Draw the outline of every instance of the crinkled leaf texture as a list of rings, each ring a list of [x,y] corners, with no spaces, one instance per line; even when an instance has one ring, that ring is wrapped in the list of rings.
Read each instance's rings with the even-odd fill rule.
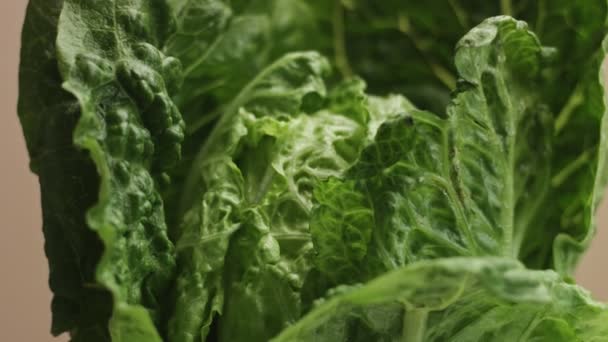
[[[455,60],[462,82],[447,110],[448,116],[445,120],[431,113],[408,108],[395,99],[397,116],[381,124],[372,143],[363,150],[360,157],[343,178],[332,180],[315,189],[316,205],[310,227],[318,250],[317,261],[320,270],[337,284],[363,280],[417,260],[452,256],[491,255],[517,257],[533,218],[542,207],[541,203],[549,185],[551,170],[552,119],[541,98],[533,89],[541,85],[540,71],[546,52],[524,23],[507,17],[496,17],[485,21],[464,37],[458,45]]]
[[[264,238],[270,255],[279,254],[277,242],[253,218],[258,212],[248,212],[248,207],[258,205],[275,182],[276,171],[271,166],[276,153],[281,157],[281,149],[287,147],[271,141],[287,133],[288,127],[299,123],[289,121],[290,117],[299,114],[306,98],[325,95],[325,86],[321,78],[328,68],[327,61],[316,53],[292,53],[284,56],[272,64],[245,86],[229,105],[195,159],[181,199],[185,214],[179,229],[177,246],[180,260],[180,268],[177,278],[175,311],[170,323],[169,337],[177,341],[193,341],[206,337],[212,319],[224,310],[225,272],[224,266],[227,262],[240,263],[244,260],[231,260],[227,254],[232,235],[239,227],[243,230],[254,230],[249,242],[257,246],[257,238]],[[297,226],[288,226],[284,228],[297,231]]]
[[[372,143],[363,150],[360,158],[344,175],[322,183],[314,189],[315,206],[311,215],[310,228],[316,252],[316,267],[323,277],[311,280],[310,286],[318,297],[334,285],[365,282],[392,270],[426,259],[466,256],[496,255],[516,259],[522,248],[539,245],[537,240],[528,241],[527,237],[539,229],[537,225],[547,219],[544,207],[546,196],[560,186],[551,182],[564,170],[553,170],[555,158],[564,158],[554,148],[562,143],[554,134],[555,126],[548,102],[538,88],[547,86],[541,73],[545,65],[550,65],[553,51],[542,47],[524,23],[508,17],[495,17],[487,20],[469,32],[458,44],[455,62],[461,80],[444,119],[431,113],[401,106],[395,117],[381,124]],[[364,313],[363,318],[336,326],[330,322],[327,327],[305,336],[309,339],[354,340],[361,337],[374,340],[390,339],[399,329],[390,324],[376,327],[371,321],[372,314]],[[592,222],[586,222],[586,231],[580,241],[561,235],[554,242],[554,266],[567,275],[593,229]],[[604,159],[605,147],[603,143],[592,147],[597,160],[587,166],[595,169],[591,174],[596,183],[587,190],[588,200],[573,205],[586,204],[579,209],[582,215],[593,215],[598,193],[605,182]],[[450,326],[431,320],[431,328],[444,329],[436,336],[403,331],[407,341],[458,339],[461,334],[449,330]],[[471,335],[462,334],[462,340],[511,340],[514,335],[499,335],[500,325],[493,326],[491,334],[471,324]],[[601,114],[605,113],[604,94],[600,91],[588,99],[601,102],[588,113]],[[557,340],[602,338],[601,331],[582,338],[579,332],[568,333]],[[374,306],[374,310],[386,310],[388,316],[381,322],[388,322],[395,316],[390,304]],[[508,315],[514,308],[496,308],[497,314]],[[589,82],[589,87],[603,88],[597,79]],[[522,340],[538,338],[522,332]],[[314,322],[317,311],[312,310],[308,317]],[[564,239],[576,247],[564,247]],[[406,314],[404,330],[410,322]],[[365,326],[372,327],[368,336]],[[493,320],[488,313],[483,319]]]
[[[163,174],[179,159],[184,123],[168,92],[180,82],[180,61],[163,55],[158,49],[171,30],[172,20],[162,1],[134,1],[84,2],[68,1],[30,1],[24,33],[24,54],[22,59],[20,112],[32,159],[32,169],[40,174],[43,196],[47,248],[51,270],[51,285],[55,293],[53,333],[69,331],[74,341],[162,341],[155,325],[161,321],[161,311],[175,266],[174,248],[167,235],[162,199],[156,186],[165,179]]]
[[[314,307],[305,317],[273,339],[272,342],[319,341],[456,341],[605,341],[608,333],[608,308],[592,301],[586,292],[577,286],[564,282],[559,275],[552,271],[529,271],[513,259],[493,258],[463,258],[459,257],[418,262],[383,275],[365,284],[338,288],[326,298],[317,302]]]
[[[167,4],[157,0],[94,2],[87,3],[65,0],[59,20],[57,46],[59,68],[64,80],[63,87],[78,99],[81,115],[74,132],[74,144],[88,152],[100,177],[99,199],[95,206],[87,212],[87,224],[97,232],[104,244],[104,251],[96,271],[97,282],[111,291],[114,302],[109,330],[112,339],[120,341],[161,341],[155,325],[161,318],[161,308],[175,268],[174,247],[167,235],[162,199],[157,184],[166,180],[164,173],[180,159],[180,145],[184,135],[184,123],[168,92],[180,83],[181,65],[177,59],[164,56],[159,48],[174,27]]]
[[[315,21],[306,3],[300,0],[269,0],[237,3],[220,0],[199,0],[183,1],[173,0],[168,2],[176,15],[177,31],[167,41],[163,49],[166,54],[177,57],[183,65],[184,84],[173,98],[183,114],[188,133],[183,144],[183,158],[176,168],[170,172],[173,184],[162,189],[166,205],[169,226],[178,226],[183,212],[183,193],[189,190],[184,184],[193,167],[193,161],[216,123],[225,112],[234,111],[235,97],[265,69],[286,53],[308,50],[309,46],[304,39],[316,31]]]
[[[483,0],[457,1],[433,0],[423,2],[390,0],[380,2],[372,0],[332,1],[319,0],[311,2],[321,27],[332,27],[334,34],[326,39],[316,39],[315,48],[334,57],[334,65],[346,75],[353,73],[364,77],[372,92],[382,94],[397,92],[405,95],[420,108],[445,117],[451,98],[451,92],[460,89],[459,79],[462,75],[453,57],[453,49],[462,37],[488,17],[505,14],[524,20],[540,39],[544,46],[555,49],[540,66],[542,82],[531,90],[546,108],[552,121],[550,149],[552,153],[549,171],[550,182],[541,193],[542,198],[530,196],[542,209],[524,219],[530,222],[517,256],[532,268],[554,268],[563,274],[571,275],[581,255],[588,246],[595,231],[594,215],[605,182],[598,183],[606,172],[603,166],[605,150],[602,126],[605,108],[599,70],[605,54],[601,46],[606,33],[606,18],[608,14],[608,4],[605,0],[573,1],[568,0],[542,1],[513,0],[509,1],[487,1]],[[554,241],[552,247],[547,244],[547,240]],[[587,132],[583,138],[579,132]]]
[[[608,334],[606,308],[566,281],[594,233],[593,215],[606,183],[607,125],[604,90],[597,75],[606,52],[598,47],[605,33],[606,3],[602,1],[504,1],[447,1],[409,2],[405,1],[203,0],[31,0],[23,32],[19,113],[31,158],[31,169],[40,176],[45,235],[53,302],[53,333],[70,332],[73,341],[183,342],[208,341],[289,341],[603,341]],[[371,92],[398,92],[407,95],[372,96],[365,93],[365,82],[352,76],[353,72],[369,80]],[[526,24],[506,16],[486,19],[502,10],[528,20],[537,37]],[[556,272],[526,270],[516,259],[533,268],[554,268]],[[326,52],[332,61],[315,52],[297,52],[311,49]],[[331,68],[338,70],[347,80],[329,74]]]
[[[544,234],[541,227],[554,222],[555,218],[546,208],[555,206],[555,193],[567,182],[592,184],[578,187],[576,192],[566,192],[564,196],[585,196],[584,200],[568,202],[584,219],[579,235],[560,234],[554,241],[552,265],[560,272],[569,274],[594,231],[593,215],[605,181],[603,129],[605,108],[603,90],[598,78],[584,81],[591,92],[586,96],[589,108],[579,110],[577,121],[567,125],[594,125],[599,136],[589,136],[592,140],[601,139],[584,154],[570,157],[564,151],[561,132],[556,132],[562,114],[555,120],[550,110],[549,99],[539,88],[550,88],[541,71],[550,64],[555,51],[543,47],[525,24],[506,17],[498,17],[484,21],[458,43],[455,62],[460,77],[459,86],[447,111],[446,119],[427,112],[402,108],[400,118],[385,122],[380,128],[374,142],[364,150],[361,157],[344,178],[319,187],[316,192],[319,204],[311,222],[311,230],[320,249],[319,263],[333,277],[338,277],[342,268],[348,280],[353,274],[370,272],[361,267],[361,260],[377,273],[418,259],[462,255],[500,255],[526,258],[545,259],[547,251],[537,250]],[[337,246],[349,242],[358,251],[346,259],[335,253]],[[575,175],[582,170],[571,170],[587,162],[588,176]],[[356,241],[371,235],[371,242],[368,249]],[[567,160],[571,164],[565,171],[561,164]],[[367,223],[372,217],[376,224],[372,227]],[[599,71],[598,65],[591,70]]]

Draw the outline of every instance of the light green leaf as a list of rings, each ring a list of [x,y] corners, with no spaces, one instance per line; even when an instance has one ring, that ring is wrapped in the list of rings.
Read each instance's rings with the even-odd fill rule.
[[[329,180],[315,188],[315,200],[317,204],[317,209],[313,211],[310,221],[310,227],[314,245],[317,252],[318,268],[337,283],[342,279],[358,279],[361,270],[357,265],[366,256],[374,225],[374,211],[370,208],[367,198],[360,192],[354,189],[354,183],[344,183],[334,180]]]
[[[229,104],[208,139],[198,153],[182,192],[182,209],[185,214],[178,231],[179,269],[175,294],[176,302],[169,329],[169,337],[175,341],[191,341],[206,337],[215,315],[221,314],[224,306],[224,264],[233,257],[227,255],[231,236],[239,229],[262,229],[252,223],[244,225],[247,208],[259,204],[269,190],[275,171],[271,168],[270,153],[275,153],[273,144],[261,139],[272,134],[286,134],[282,130],[290,118],[304,113],[309,100],[320,101],[325,94],[325,85],[322,78],[327,72],[327,62],[316,53],[292,53],[279,59],[248,83]],[[250,242],[257,246],[257,239],[265,237],[254,232]],[[252,257],[244,253],[246,258]]]
[[[311,114],[296,112],[293,117],[284,121],[265,116],[250,123],[250,141],[243,149],[238,159],[247,185],[247,203],[252,209],[242,220],[244,226],[233,238],[228,255],[228,283],[225,308],[225,318],[220,319],[219,337],[223,341],[267,340],[287,325],[294,322],[300,317],[301,307],[300,293],[304,280],[312,266],[312,247],[308,226],[311,206],[311,192],[318,182],[332,176],[339,176],[354,161],[365,137],[365,129],[352,118],[349,112],[335,112],[331,103],[328,108]],[[239,318],[245,311],[251,319],[244,321]],[[329,97],[331,102],[337,94],[333,91]]]
[[[314,29],[315,21],[306,4],[299,0],[265,0],[241,5],[219,0],[190,0],[186,1],[172,1],[172,6],[177,14],[177,31],[169,40],[163,49],[166,53],[178,58],[184,66],[185,85],[175,98],[188,123],[188,130],[193,133],[203,129],[218,118],[224,110],[224,106],[254,77],[276,59],[288,52],[308,49],[302,38],[308,32]]]
[[[346,287],[318,302],[306,316],[274,338],[272,342],[319,341],[362,341],[363,334],[375,341],[393,341],[398,340],[411,342],[426,341],[543,341],[553,338],[557,341],[604,341],[607,333],[608,308],[591,300],[585,291],[564,281],[553,271],[528,271],[519,263],[510,259],[492,258],[451,258],[419,262],[388,273],[361,285]],[[370,322],[367,317],[383,315],[386,323]],[[350,328],[355,325],[360,326],[367,320],[369,324],[362,327],[363,332]],[[395,327],[386,327],[387,322]]]
[[[306,100],[314,100],[325,94],[325,85],[321,78],[327,74],[329,67],[326,60],[316,53],[312,52],[291,53],[280,58],[254,78],[230,101],[222,111],[222,116],[207,139],[197,152],[194,160],[189,167],[188,175],[184,180],[178,213],[182,213],[191,203],[194,192],[188,191],[195,186],[199,172],[199,165],[214,154],[221,154],[223,147],[224,135],[231,130],[240,108],[245,106],[255,115],[263,115],[279,117],[287,117],[300,110],[307,105]]]
[[[234,236],[228,256],[228,285],[224,316],[220,318],[219,340],[230,341],[267,340],[287,325],[296,321],[308,304],[304,287],[311,274],[313,255],[309,226],[311,218],[312,194],[322,181],[332,177],[341,177],[357,157],[370,134],[367,123],[375,122],[395,114],[386,112],[394,109],[393,101],[388,101],[386,106],[376,106],[364,93],[364,84],[359,80],[352,80],[338,86],[329,93],[325,107],[312,114],[300,113],[283,121],[270,117],[262,117],[249,123],[249,144],[243,149],[239,164],[248,184],[248,201],[253,207],[249,214],[256,218],[244,218],[245,226]],[[239,319],[245,311],[251,319],[245,321]]]
[[[554,151],[551,163],[551,184],[536,204],[548,209],[531,214],[524,219],[539,229],[528,229],[517,238],[524,240],[518,255],[529,267],[540,268],[555,267],[565,274],[570,274],[595,231],[594,224],[595,204],[590,205],[589,197],[602,192],[596,190],[595,181],[600,172],[596,166],[604,151],[599,148],[601,139],[599,127],[604,116],[603,91],[598,79],[604,54],[600,46],[606,32],[607,3],[603,0],[577,1],[532,1],[520,0],[498,1],[477,1],[441,0],[422,2],[350,0],[346,1],[311,1],[321,26],[333,28],[331,37],[317,40],[316,48],[334,57],[334,64],[346,74],[353,73],[360,75],[369,83],[371,91],[377,93],[399,92],[411,99],[418,107],[443,116],[450,100],[449,92],[455,89],[458,73],[453,62],[453,48],[465,33],[489,17],[501,14],[507,14],[527,22],[546,47],[555,48],[555,53],[542,64],[542,81],[534,91],[539,96],[553,118],[554,133],[550,148]],[[561,240],[553,247],[547,247],[543,240]],[[583,138],[579,135],[580,131],[590,132]]]
[[[397,113],[379,127],[372,144],[364,149],[359,160],[349,171],[342,185],[333,182],[318,192],[316,215],[320,218],[310,222],[318,250],[317,259],[322,271],[335,280],[337,263],[355,272],[346,272],[337,284],[364,280],[420,259],[474,255],[499,255],[515,257],[529,224],[528,218],[542,208],[539,204],[549,184],[551,118],[533,90],[538,84],[543,51],[536,37],[527,30],[525,24],[506,17],[498,17],[488,20],[465,36],[457,49],[456,64],[461,75],[461,88],[448,108],[448,119],[444,120],[430,113],[412,109],[405,99],[393,112]],[[339,250],[357,250],[349,260],[337,259]],[[343,234],[355,234],[353,242]],[[371,240],[365,239],[371,229]],[[374,225],[368,227],[371,217]]]

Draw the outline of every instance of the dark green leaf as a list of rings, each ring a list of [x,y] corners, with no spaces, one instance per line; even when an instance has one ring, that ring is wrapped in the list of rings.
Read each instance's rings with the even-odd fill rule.
[[[55,39],[57,32],[57,25],[63,1],[30,1],[23,29],[19,86],[20,93],[18,109],[31,160],[30,167],[39,177],[43,215],[43,230],[45,238],[45,250],[49,264],[50,275],[49,284],[54,295],[51,307],[53,312],[51,332],[55,335],[70,331],[74,341],[105,341],[109,340],[108,322],[112,308],[110,293],[96,284],[95,269],[102,252],[102,244],[94,232],[89,229],[85,220],[85,212],[97,202],[99,182],[94,165],[86,153],[76,148],[72,141],[72,135],[80,115],[77,101],[61,88],[62,81],[58,68],[55,53]]]
[[[59,65],[64,81],[63,87],[77,98],[81,115],[74,132],[74,144],[88,153],[99,174],[99,197],[95,206],[88,211],[86,221],[90,228],[97,233],[103,242],[104,250],[95,272],[98,285],[111,291],[114,303],[109,328],[112,339],[135,341],[161,341],[153,322],[159,323],[165,293],[171,280],[175,263],[173,246],[167,236],[162,200],[156,186],[166,177],[161,174],[176,163],[180,156],[180,143],[183,138],[184,123],[178,110],[169,97],[168,90],[174,87],[181,71],[178,60],[163,55],[158,49],[172,30],[172,20],[163,1],[115,1],[107,3],[83,3],[79,1],[65,1],[59,22],[57,40]]]

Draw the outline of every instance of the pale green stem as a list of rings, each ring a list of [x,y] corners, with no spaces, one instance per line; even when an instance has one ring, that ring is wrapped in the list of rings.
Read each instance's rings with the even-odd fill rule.
[[[571,175],[582,167],[586,165],[588,161],[591,157],[591,151],[587,150],[576,159],[567,165],[563,168],[552,178],[551,183],[552,187],[559,187]]]
[[[513,14],[512,5],[511,0],[501,0],[500,5],[501,3],[501,8],[502,14],[512,16]]]
[[[558,115],[554,125],[555,135],[559,134],[561,130],[565,127],[572,115],[577,108],[584,103],[584,96],[581,88],[579,84],[574,91],[568,99],[566,103]]]
[[[405,313],[404,318],[401,342],[423,342],[425,338],[427,318],[428,318],[428,311],[423,309],[413,309],[415,310],[410,310]]]
[[[336,65],[343,77],[348,78],[353,76],[353,72],[348,60],[345,43],[344,9],[340,0],[336,0],[335,3],[333,19],[333,30],[335,61]]]

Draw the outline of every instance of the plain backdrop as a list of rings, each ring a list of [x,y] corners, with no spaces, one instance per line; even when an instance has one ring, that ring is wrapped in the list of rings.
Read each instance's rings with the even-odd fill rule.
[[[0,233],[0,325],[1,341],[30,342],[56,342],[67,341],[67,337],[53,338],[49,335],[50,319],[50,294],[47,283],[48,271],[46,260],[43,251],[43,238],[41,230],[41,217],[37,178],[28,170],[28,159],[16,112],[17,94],[17,80],[20,40],[20,32],[27,0],[0,0],[0,107],[0,218],[2,222]],[[599,214],[599,231],[590,251],[586,254],[577,274],[578,282],[591,291],[597,299],[608,300],[608,274],[604,273],[605,267],[604,263],[608,255],[608,205],[603,205]]]

